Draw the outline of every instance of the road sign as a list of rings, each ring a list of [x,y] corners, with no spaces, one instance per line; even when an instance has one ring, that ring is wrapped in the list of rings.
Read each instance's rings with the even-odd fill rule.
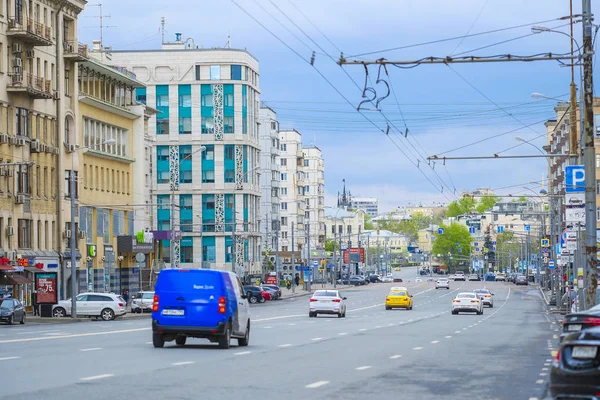
[[[571,165],[565,167],[565,177],[566,185],[565,192],[570,193],[585,192],[585,170],[583,165]]]
[[[524,225],[524,230],[526,231],[530,231],[530,225]]]
[[[136,254],[135,258],[137,263],[142,263],[144,262],[146,258],[144,253],[136,253]]]
[[[469,232],[470,234],[474,234],[476,231],[474,227],[469,227]]]
[[[577,192],[579,193],[565,193],[565,202],[564,204],[568,206],[583,206],[585,203],[585,193],[581,192]]]
[[[555,264],[553,260],[552,260],[548,262],[548,267],[549,269],[553,269],[555,268]]]
[[[313,261],[313,267],[318,267],[319,264],[318,261]]]
[[[540,246],[545,248],[550,247],[550,239],[548,238],[542,238],[540,242]]]
[[[492,246],[492,251],[496,251],[496,246]]]
[[[582,207],[569,207],[565,208],[565,221],[568,222],[581,222],[581,223],[585,222],[586,214],[585,209],[582,205]]]
[[[568,241],[566,244],[566,249],[570,251],[572,250],[573,251],[577,250],[577,242],[575,241]]]
[[[444,228],[438,228],[438,234],[444,234]]]
[[[479,252],[479,247],[477,247],[476,246],[475,251]]]
[[[456,247],[460,247],[460,243],[458,241],[456,244]]]
[[[496,245],[496,241],[492,241],[492,245],[495,246]]]
[[[504,228],[503,226],[499,226],[497,227],[498,233],[502,233],[504,232]]]
[[[327,264],[327,269],[334,269],[335,267],[335,265],[333,264]]]
[[[476,247],[480,246],[478,244],[478,242],[474,242],[474,246]]]
[[[462,248],[458,248],[458,252],[461,253],[462,253]]]

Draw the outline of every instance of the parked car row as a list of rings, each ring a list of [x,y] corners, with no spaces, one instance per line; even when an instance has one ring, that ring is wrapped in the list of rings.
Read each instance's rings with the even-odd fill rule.
[[[248,297],[249,304],[263,303],[267,301],[280,299],[282,295],[281,289],[278,286],[270,284],[264,284],[260,286],[247,285],[243,287],[245,292]]]

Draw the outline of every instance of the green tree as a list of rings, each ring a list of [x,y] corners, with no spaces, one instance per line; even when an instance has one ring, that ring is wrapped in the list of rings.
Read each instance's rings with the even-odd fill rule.
[[[505,231],[497,235],[496,242],[496,264],[498,268],[505,268],[511,266],[511,259],[513,264],[518,256],[520,249],[520,245],[516,236],[513,231]]]
[[[448,205],[448,209],[446,213],[446,217],[455,217],[474,211],[476,207],[476,203],[472,196],[465,196],[461,198],[452,202]]]
[[[428,228],[432,222],[432,218],[423,214],[424,213],[418,212],[411,215],[411,220],[417,229],[417,231],[423,229]]]
[[[479,213],[483,213],[486,211],[491,209],[497,203],[501,200],[500,198],[494,195],[490,196],[485,196],[480,199],[477,204],[476,209]]]
[[[339,246],[337,242],[331,239],[327,239],[324,244],[324,250],[330,252],[337,251],[339,248]]]
[[[518,198],[518,202],[527,202],[527,200],[525,196],[521,196]]]
[[[367,230],[373,230],[375,229],[375,225],[373,224],[371,216],[369,214],[365,214],[364,219],[364,229]]]
[[[467,227],[461,224],[453,223],[448,226],[441,225],[440,227],[444,229],[444,233],[436,235],[432,248],[432,253],[434,256],[441,255],[441,258],[450,266],[451,264],[456,265],[456,262],[463,261],[469,257],[471,253],[471,248],[472,238]]]

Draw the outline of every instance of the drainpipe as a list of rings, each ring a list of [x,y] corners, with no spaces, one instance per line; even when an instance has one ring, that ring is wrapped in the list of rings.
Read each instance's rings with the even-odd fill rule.
[[[62,261],[62,244],[61,240],[62,224],[62,197],[60,191],[61,174],[62,164],[61,160],[63,153],[61,135],[61,122],[62,118],[61,111],[62,98],[58,95],[56,101],[56,129],[57,145],[59,149],[59,153],[56,158],[56,181],[57,185],[56,210],[56,217],[57,225],[55,234],[57,238],[56,242],[61,266],[61,286],[63,290],[63,294],[62,299],[66,298],[67,288],[65,276],[66,269]],[[56,68],[55,73],[56,93],[60,94],[60,63],[61,59],[60,50],[60,31],[59,27],[60,19],[60,13],[68,0],[63,0],[57,10],[55,16],[55,62]],[[71,275],[76,278],[75,269],[76,265],[71,265]],[[72,240],[76,240],[76,232],[72,232]]]

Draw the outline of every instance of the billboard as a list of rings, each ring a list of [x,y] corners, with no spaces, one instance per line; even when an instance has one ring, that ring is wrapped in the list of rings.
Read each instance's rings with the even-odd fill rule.
[[[57,293],[57,273],[53,272],[47,273],[35,273],[35,287],[37,294],[37,303],[41,305],[42,304],[57,304],[58,300]]]
[[[356,263],[364,263],[365,259],[365,249],[363,248],[350,248],[348,252],[348,250],[344,250],[343,261],[345,263],[351,262]]]

